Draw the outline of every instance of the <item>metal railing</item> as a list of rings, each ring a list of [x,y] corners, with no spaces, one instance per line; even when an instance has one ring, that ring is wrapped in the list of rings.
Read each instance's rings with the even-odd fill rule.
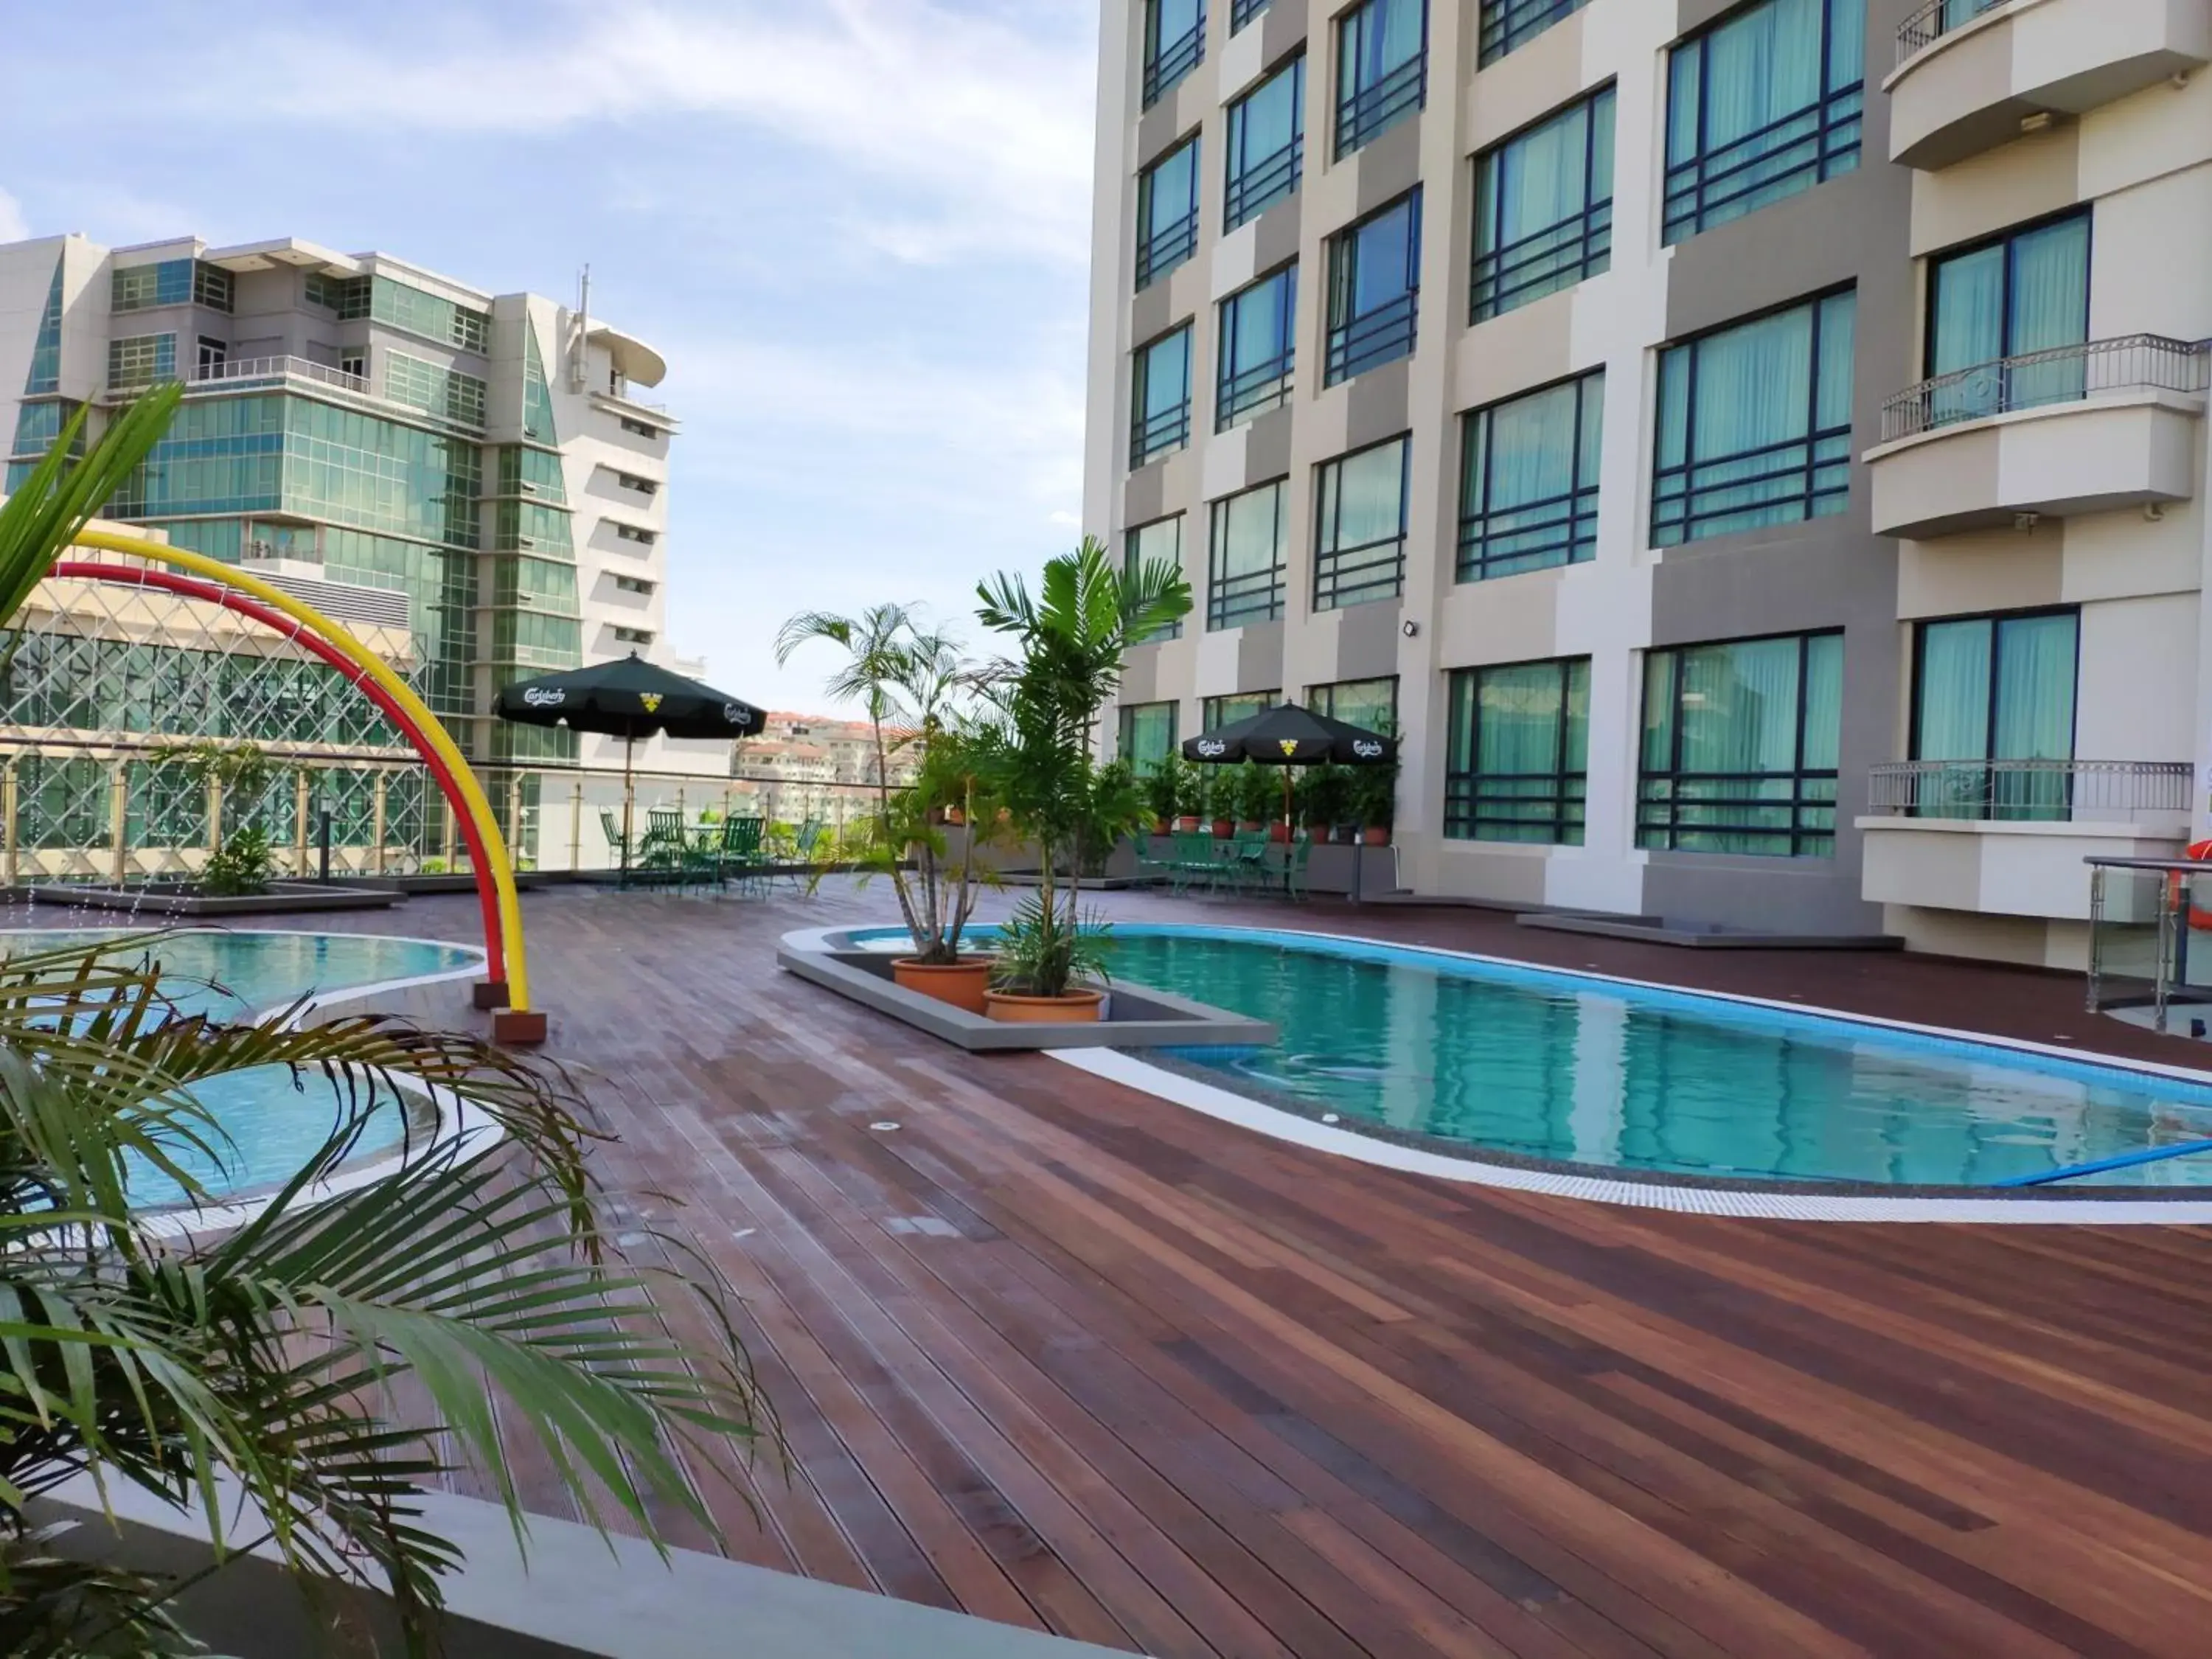
[[[2186,762],[2001,759],[1997,760],[1933,760],[1878,764],[1869,770],[1869,810],[1900,816],[2000,822],[2074,822],[2185,817],[2191,811],[2194,768]]]
[[[1335,153],[1339,160],[1365,144],[1402,117],[1424,106],[1425,97],[1426,48],[1374,82],[1339,100],[1336,111]]]
[[[1198,66],[1203,57],[1205,18],[1202,6],[1192,27],[1176,39],[1158,42],[1156,52],[1149,56],[1143,69],[1142,106],[1148,108]]]
[[[1224,220],[1226,229],[1233,230],[1276,202],[1288,197],[1297,188],[1302,174],[1303,137],[1294,137],[1274,151],[1229,176],[1226,185]]]
[[[1191,407],[1188,396],[1181,403],[1147,416],[1140,413],[1132,421],[1130,466],[1133,470],[1145,465],[1156,456],[1184,447],[1188,441]]]
[[[1185,216],[1163,227],[1153,228],[1139,240],[1135,258],[1135,285],[1139,290],[1192,258],[1198,242],[1199,214],[1194,204]]]
[[[363,397],[374,395],[368,378],[294,356],[279,356],[234,361],[202,366],[191,378],[187,385],[195,386],[258,380],[303,380]]]
[[[1901,64],[1937,40],[2001,5],[2008,3],[2009,0],[1929,0],[1903,21],[1897,32],[1897,63]]]
[[[1588,3],[1589,0],[1481,0],[1478,65],[1486,67]]]
[[[1413,353],[1417,336],[1419,289],[1410,290],[1328,331],[1324,376],[1326,385],[1333,385],[1366,370]]]
[[[1887,399],[1882,408],[1881,440],[1888,442],[1964,422],[2021,410],[2076,401],[2125,391],[2155,390],[2190,395],[2206,392],[2211,355],[2205,342],[2192,343],[2151,334],[2138,334],[2048,349],[1978,364],[1924,380]]]
[[[1232,0],[1231,13],[1231,33],[1237,33],[1267,8],[1271,0]]]

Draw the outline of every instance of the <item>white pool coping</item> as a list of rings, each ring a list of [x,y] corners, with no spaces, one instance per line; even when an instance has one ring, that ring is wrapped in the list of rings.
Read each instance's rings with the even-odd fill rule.
[[[355,939],[425,945],[467,954],[472,962],[436,973],[387,979],[313,995],[298,1008],[288,1024],[296,1026],[320,1010],[397,991],[477,976],[488,970],[488,954],[483,947],[451,940],[398,934],[346,933],[319,928],[234,927],[202,925],[172,927],[0,927],[0,939],[71,933],[175,935],[179,933],[254,934]],[[437,1127],[407,1152],[379,1154],[343,1165],[330,1176],[303,1189],[297,1201],[308,1206],[361,1188],[390,1175],[402,1157],[422,1158],[447,1149],[472,1156],[495,1144],[504,1133],[497,1123],[453,1091],[395,1075],[392,1085],[428,1102],[437,1115]],[[233,1231],[266,1211],[276,1193],[264,1191],[258,1195],[197,1208],[187,1205],[138,1212],[137,1220],[146,1236],[167,1240]],[[292,1004],[248,1012],[247,1018],[260,1024],[279,1019]]]
[[[1380,1167],[1475,1186],[1676,1212],[1801,1221],[2123,1225],[2212,1225],[2212,1199],[2065,1199],[1889,1196],[1869,1192],[1780,1191],[1693,1184],[1658,1174],[1636,1180],[1484,1161],[1478,1152],[1451,1156],[1324,1124],[1117,1050],[1051,1051],[1052,1060],[1284,1142]],[[1697,999],[2177,1080],[2212,1089],[2212,1072],[2111,1055],[2084,1048],[2048,1044],[1855,1013],[1793,1000],[1752,997],[1368,936],[1285,928],[1237,928],[1218,924],[1140,921],[1131,928],[1189,931],[1352,944],[1587,981],[1595,985]]]

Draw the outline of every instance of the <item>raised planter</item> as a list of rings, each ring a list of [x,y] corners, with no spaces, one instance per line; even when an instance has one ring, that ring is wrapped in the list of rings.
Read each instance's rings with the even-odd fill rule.
[[[892,970],[894,982],[901,988],[978,1014],[986,1012],[986,997],[994,958],[979,955],[949,964],[931,964],[912,957],[893,959]]]
[[[394,889],[276,879],[262,894],[217,896],[206,894],[195,884],[152,882],[140,886],[117,887],[49,884],[33,888],[33,897],[44,902],[76,907],[156,915],[215,916],[288,914],[389,908],[404,896]]]
[[[989,990],[985,994],[985,1011],[990,1018],[1010,1024],[1045,1024],[1100,1022],[1107,993],[1102,990],[1085,988],[1058,996],[1036,996]]]
[[[1390,844],[1392,830],[1388,826],[1367,826],[1360,833],[1360,844],[1370,847],[1385,847]]]

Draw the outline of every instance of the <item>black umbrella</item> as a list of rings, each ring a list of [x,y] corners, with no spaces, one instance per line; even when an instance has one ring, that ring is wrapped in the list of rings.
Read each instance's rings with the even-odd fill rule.
[[[499,718],[515,722],[624,737],[625,744],[623,860],[627,870],[634,805],[633,759],[635,740],[659,732],[680,738],[739,738],[762,730],[766,717],[759,708],[705,684],[643,660],[633,651],[626,658],[514,684],[501,691],[495,707]]]
[[[1246,719],[1186,740],[1182,747],[1185,759],[1200,763],[1231,763],[1245,761],[1284,767],[1285,821],[1287,827],[1291,818],[1291,786],[1288,767],[1333,762],[1347,765],[1385,764],[1397,755],[1397,740],[1288,702],[1273,706]]]

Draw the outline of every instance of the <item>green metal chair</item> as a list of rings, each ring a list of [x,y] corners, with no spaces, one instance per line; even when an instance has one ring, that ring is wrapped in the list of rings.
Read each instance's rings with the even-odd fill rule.
[[[613,810],[602,808],[600,811],[603,833],[617,869],[628,868],[631,851],[628,838],[623,835],[617,815]]]
[[[1170,890],[1175,896],[1184,896],[1195,882],[1211,884],[1218,864],[1215,838],[1201,832],[1182,831],[1174,834],[1169,863]]]
[[[802,821],[793,837],[794,866],[782,872],[796,893],[811,890],[805,870],[811,866],[828,830],[826,821],[816,817]]]
[[[766,893],[769,866],[764,848],[765,820],[760,817],[732,817],[724,821],[718,843],[709,850],[718,884],[735,878],[742,892]]]
[[[1313,842],[1311,836],[1300,834],[1289,844],[1278,843],[1273,850],[1280,854],[1270,878],[1270,886],[1279,877],[1281,894],[1293,902],[1304,902],[1310,897],[1308,870]]]
[[[1267,882],[1269,842],[1265,831],[1239,833],[1235,836],[1226,850],[1218,885],[1231,893],[1239,896],[1265,890]]]
[[[684,878],[686,842],[681,811],[676,809],[650,808],[647,812],[648,828],[640,844],[634,868],[680,882]]]

